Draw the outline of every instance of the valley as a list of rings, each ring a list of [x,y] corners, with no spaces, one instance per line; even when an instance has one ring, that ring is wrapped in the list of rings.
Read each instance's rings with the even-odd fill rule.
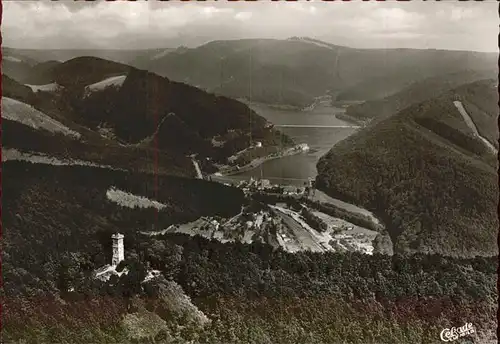
[[[428,49],[357,49],[300,36],[286,39],[255,39],[213,40],[195,47],[170,47],[126,50],[102,49],[5,49],[2,64],[2,207],[3,245],[2,265],[5,308],[3,339],[10,343],[170,343],[215,344],[434,343],[442,329],[466,320],[474,323],[478,342],[496,339],[494,315],[496,310],[498,167],[497,93],[493,72],[497,58],[491,53]]]
[[[240,213],[229,218],[211,217],[203,217],[188,223],[174,224],[162,230],[150,231],[140,231],[142,235],[153,236],[180,233],[192,236],[197,235],[224,243],[231,242],[237,242],[248,244],[255,242],[269,245],[276,249],[280,248],[288,252],[306,251],[317,252],[336,251],[343,252],[348,251],[372,254],[374,249],[372,242],[378,234],[376,231],[358,226],[340,218],[331,216],[320,211],[312,211],[307,207],[309,196],[313,200],[312,193],[317,191],[308,190],[306,195],[304,190],[283,199],[286,203],[269,204],[265,203],[259,204],[252,197],[253,191],[258,193],[258,198],[263,197],[261,193],[280,187],[276,185],[264,188],[254,181],[249,183],[240,183],[238,187],[244,191],[250,201],[250,205],[243,207]],[[310,223],[304,216],[305,212],[311,214],[318,220]],[[151,206],[155,206],[153,201],[149,201]],[[284,191],[283,195],[290,194]],[[271,192],[270,196],[276,195]],[[349,215],[344,218],[349,219]],[[379,230],[384,230],[381,226]]]
[[[264,104],[254,103],[249,103],[250,107],[273,124],[275,128],[289,137],[295,142],[307,144],[309,149],[305,151],[298,151],[296,155],[286,156],[279,159],[268,160],[252,169],[237,173],[232,176],[236,180],[248,179],[252,177],[270,179],[273,183],[284,184],[292,184],[302,186],[307,179],[316,177],[316,164],[318,159],[334,145],[354,133],[357,129],[350,124],[337,118],[336,114],[341,114],[346,110],[326,104],[321,104],[313,110],[307,112],[279,109]]]

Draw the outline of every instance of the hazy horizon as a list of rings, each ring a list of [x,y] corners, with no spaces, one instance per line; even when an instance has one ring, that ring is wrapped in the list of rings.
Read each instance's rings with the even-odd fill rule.
[[[285,39],[296,36],[313,38],[337,45],[360,49],[429,49],[470,51],[498,53],[498,5],[497,1],[469,2],[443,1],[439,2],[320,2],[316,1],[291,3],[275,2],[234,3],[209,1],[201,3],[172,1],[166,2],[59,2],[37,1],[3,1],[3,45],[10,48],[43,50],[56,49],[84,50],[88,49],[133,50],[175,48],[181,46],[194,47],[217,40],[262,39]]]
[[[3,48],[22,50],[45,51],[43,50],[59,51],[70,51],[91,50],[100,51],[98,50],[107,51],[140,51],[168,49],[175,49],[183,47],[185,45],[173,46],[152,47],[146,48],[112,48],[100,47],[78,48],[25,48],[13,46],[8,46],[4,45]],[[488,54],[498,54],[500,51],[483,51],[459,49],[429,48],[394,47],[388,48],[369,48],[355,47],[344,45],[339,45],[334,42],[330,42],[322,40],[325,43],[333,44],[341,47],[362,50],[402,50],[406,49],[411,50],[429,50],[452,51],[461,52],[459,51],[469,52],[473,52]],[[264,37],[252,38],[220,39],[209,40],[203,43],[190,45],[184,47],[191,48],[196,48],[202,46],[211,42],[222,41],[254,40],[288,40],[286,39],[280,39]],[[314,37],[304,37],[307,38],[319,40]]]

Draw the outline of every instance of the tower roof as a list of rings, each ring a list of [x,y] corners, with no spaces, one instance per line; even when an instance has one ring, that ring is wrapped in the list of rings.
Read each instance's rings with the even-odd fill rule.
[[[124,237],[124,235],[120,233],[116,233],[112,235],[112,239],[123,239]]]

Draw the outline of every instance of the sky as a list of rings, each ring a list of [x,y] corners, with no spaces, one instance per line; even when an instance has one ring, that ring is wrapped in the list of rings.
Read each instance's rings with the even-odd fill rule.
[[[453,0],[434,1],[382,2],[353,0],[349,2],[340,1],[276,2],[265,1],[243,2],[212,1],[196,2],[166,1],[109,2],[41,1],[7,0],[3,2],[2,34],[4,46],[19,48],[50,49],[71,49],[94,48],[123,49],[170,48],[184,45],[191,47],[215,40],[247,38],[273,38],[284,39],[294,36],[304,36],[323,40],[335,44],[359,48],[425,48],[497,52],[499,23],[498,2],[493,0],[460,2]]]

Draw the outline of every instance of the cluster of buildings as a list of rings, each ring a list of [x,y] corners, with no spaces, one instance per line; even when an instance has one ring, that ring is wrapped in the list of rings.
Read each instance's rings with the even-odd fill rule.
[[[264,222],[269,220],[270,216],[262,211],[258,212],[260,213],[255,213],[251,214],[251,220],[247,220],[245,223],[246,229],[257,229],[257,230],[261,229],[262,225]]]
[[[248,191],[255,190],[255,189],[260,190],[268,189],[274,187],[278,187],[278,185],[271,185],[270,181],[267,179],[254,179],[252,176],[248,181],[246,180],[240,181],[237,185],[237,187],[243,189],[243,190],[248,189]]]
[[[272,193],[280,193],[284,195],[290,195],[301,196],[314,187],[314,183],[312,178],[308,179],[304,186],[285,185],[271,184],[270,180],[261,178],[262,179],[255,179],[252,177],[248,180],[243,180],[239,182],[236,186],[241,189],[246,193],[258,191],[266,191]]]
[[[306,151],[310,150],[310,148],[307,143],[302,143],[297,145],[292,148],[293,151]]]
[[[215,219],[208,217],[201,217],[200,220],[204,222],[204,225],[200,229],[212,231],[217,231],[220,229],[221,223],[216,219]]]

